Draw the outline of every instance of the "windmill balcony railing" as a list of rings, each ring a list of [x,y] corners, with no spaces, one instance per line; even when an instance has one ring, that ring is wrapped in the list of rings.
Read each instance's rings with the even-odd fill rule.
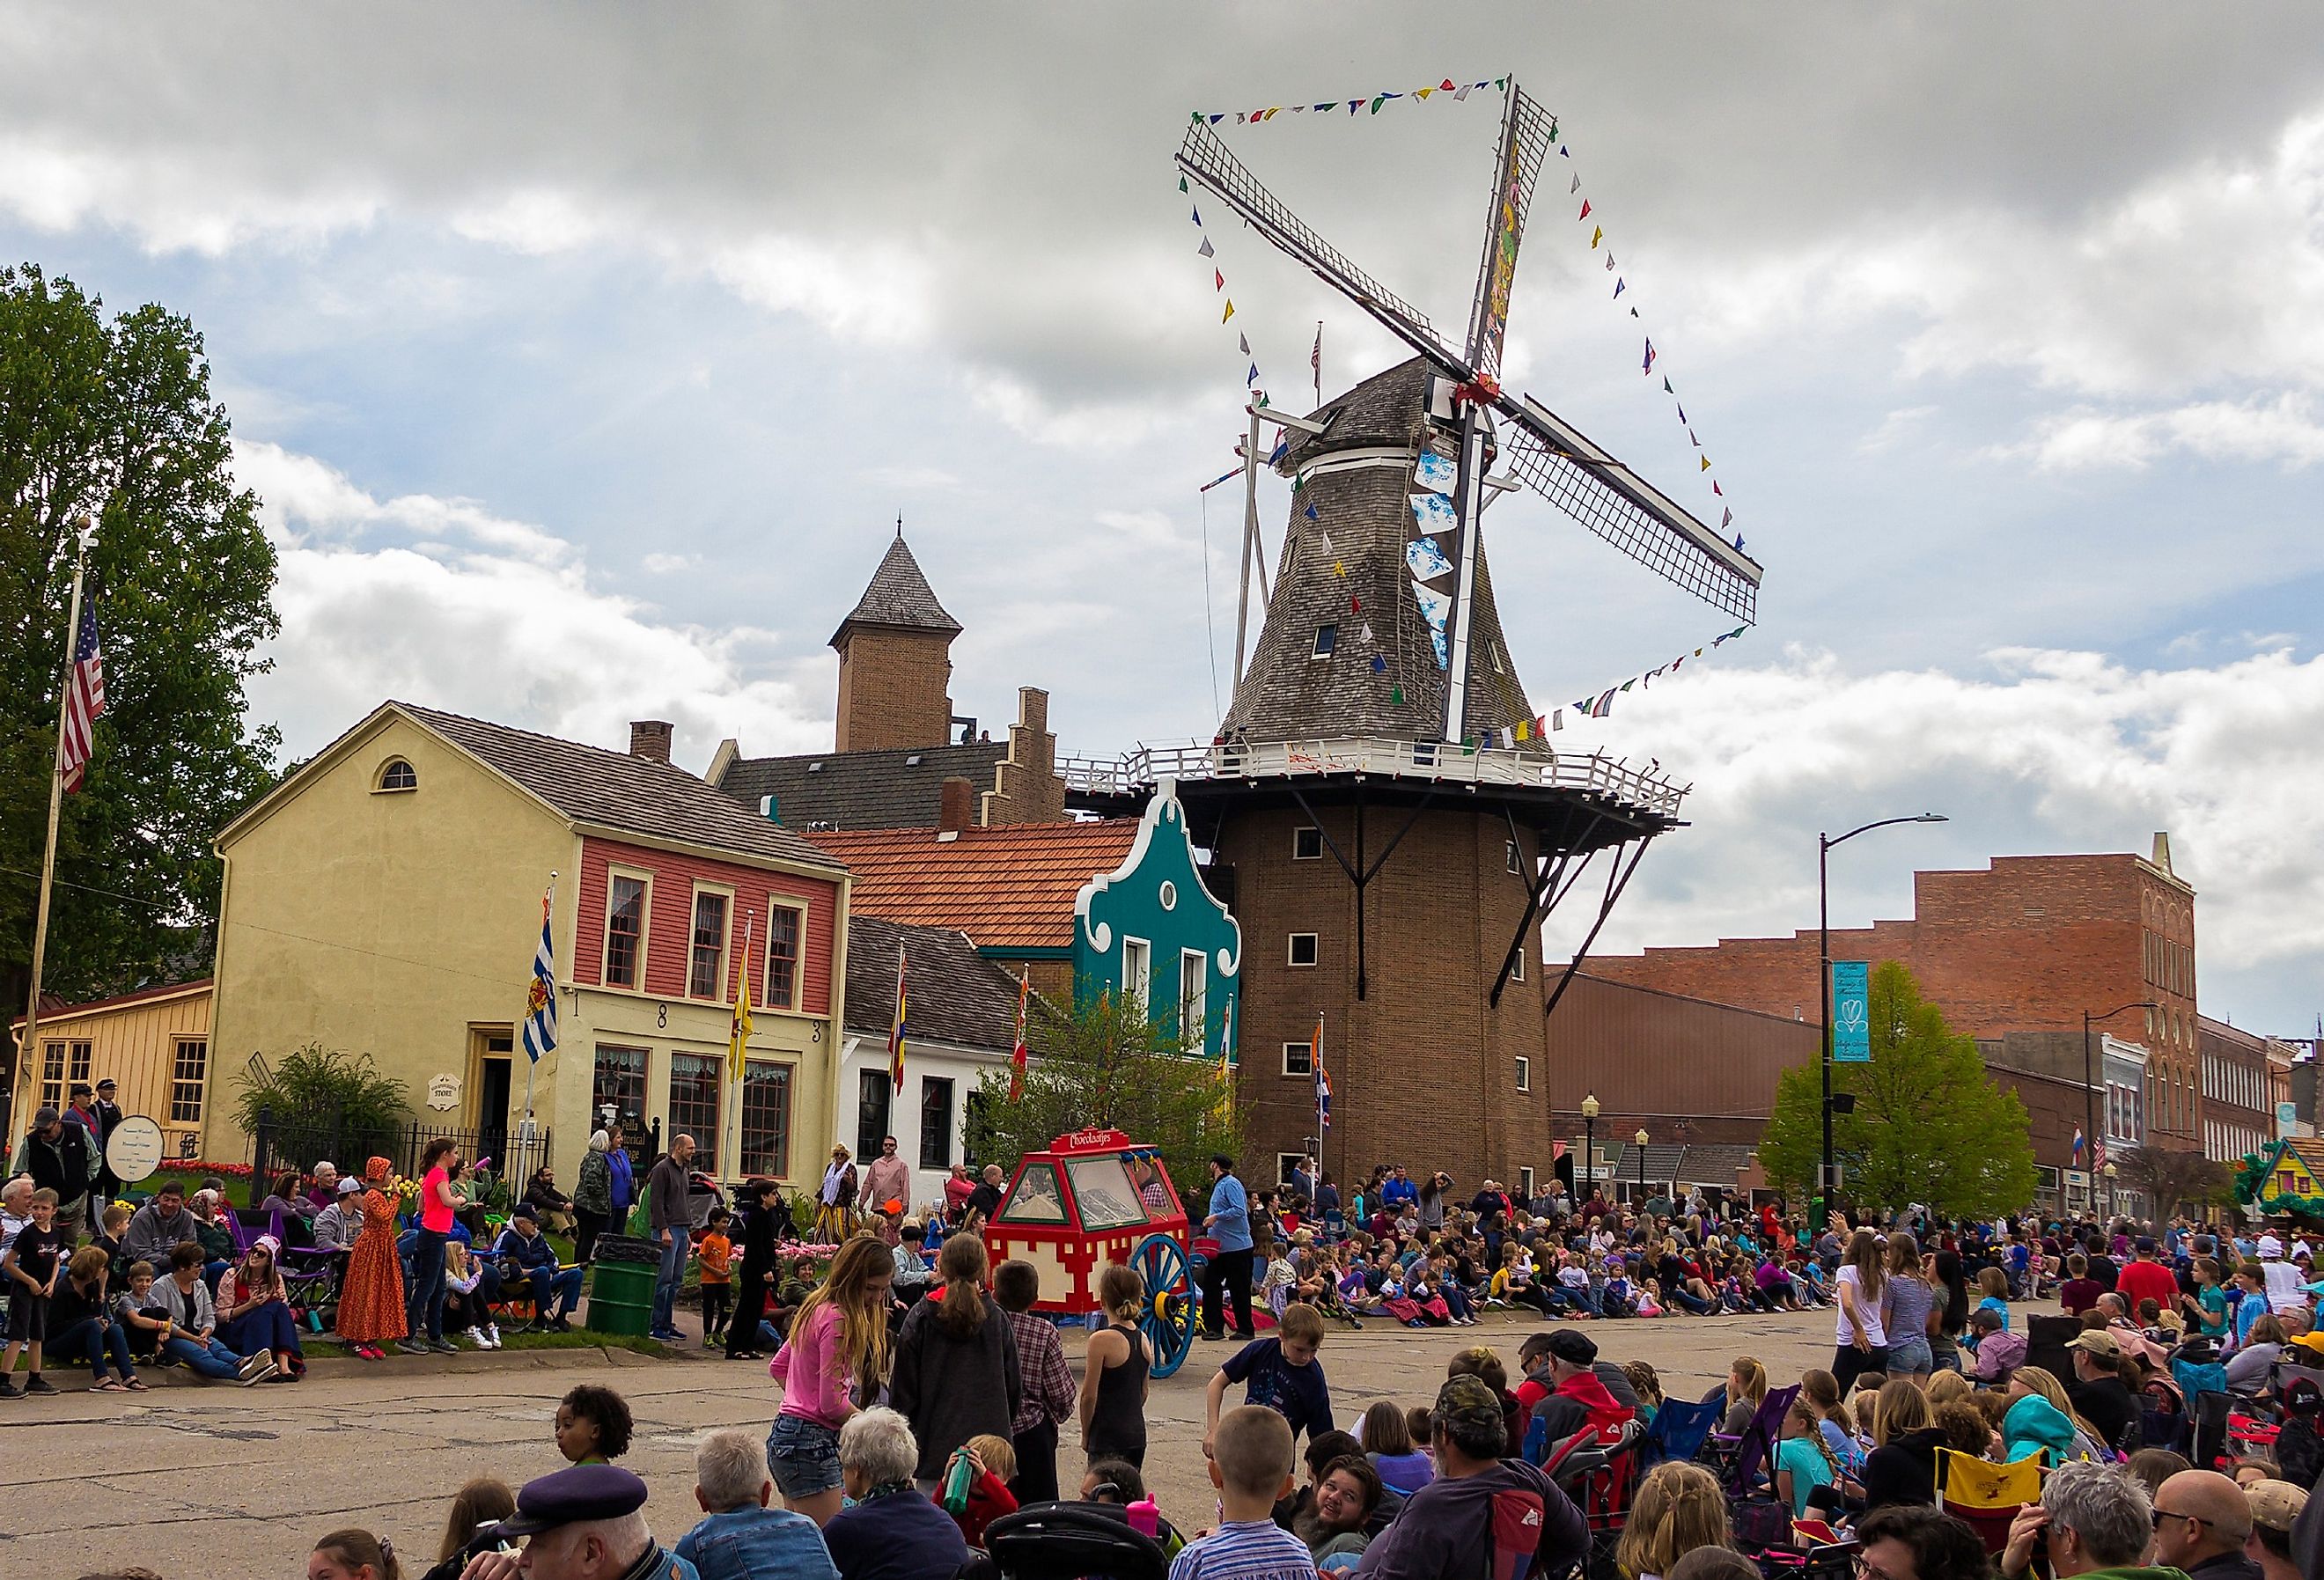
[[[1600,753],[1533,753],[1374,737],[1342,737],[1281,742],[1143,744],[1116,759],[1059,757],[1056,769],[1071,791],[1113,796],[1136,794],[1166,781],[1249,780],[1363,774],[1453,782],[1552,788],[1595,793],[1658,815],[1675,816],[1687,787]]]

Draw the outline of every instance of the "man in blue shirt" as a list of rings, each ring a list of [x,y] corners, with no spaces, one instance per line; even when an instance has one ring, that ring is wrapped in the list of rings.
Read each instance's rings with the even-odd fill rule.
[[[1204,1272],[1203,1336],[1215,1340],[1224,1338],[1225,1296],[1231,1295],[1236,1320],[1234,1337],[1246,1343],[1256,1337],[1251,1311],[1253,1250],[1248,1196],[1241,1182],[1233,1175],[1234,1160],[1222,1152],[1210,1160],[1214,1183],[1204,1224],[1204,1232],[1218,1243],[1219,1251],[1208,1262]]]
[[[1417,1202],[1417,1188],[1409,1178],[1405,1168],[1399,1165],[1395,1167],[1382,1185],[1380,1194],[1382,1202],[1392,1216],[1405,1205]]]
[[[673,1549],[677,1557],[692,1562],[703,1580],[837,1580],[837,1572],[819,1529],[806,1516],[768,1506],[774,1490],[761,1444],[749,1430],[735,1428],[713,1433],[697,1449],[696,1498],[706,1515]]]

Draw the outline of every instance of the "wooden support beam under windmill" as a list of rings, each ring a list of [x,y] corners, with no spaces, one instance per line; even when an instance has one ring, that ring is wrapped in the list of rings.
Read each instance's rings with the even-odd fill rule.
[[[1360,781],[1353,803],[1355,855],[1352,862],[1340,848],[1304,794],[1295,787],[1290,791],[1291,798],[1315,827],[1324,845],[1351,882],[1356,892],[1356,997],[1361,1001],[1368,995],[1364,897],[1366,889],[1384,867],[1387,861],[1427,809],[1438,788],[1433,784],[1424,790],[1411,814],[1369,867],[1364,864],[1365,800]]]

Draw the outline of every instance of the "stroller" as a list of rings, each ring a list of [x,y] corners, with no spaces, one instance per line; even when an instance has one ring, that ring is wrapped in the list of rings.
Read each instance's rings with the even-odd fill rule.
[[[1050,1502],[1032,1505],[995,1520],[987,1529],[985,1556],[973,1556],[959,1575],[991,1580],[1083,1580],[1091,1576],[1108,1576],[1114,1580],[1167,1580],[1169,1566],[1160,1543],[1129,1526],[1126,1511],[1109,1505]]]

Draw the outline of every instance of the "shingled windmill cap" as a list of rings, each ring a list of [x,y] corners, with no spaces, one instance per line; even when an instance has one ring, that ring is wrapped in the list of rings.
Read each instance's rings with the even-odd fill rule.
[[[856,625],[932,632],[950,636],[959,634],[964,628],[944,609],[901,534],[899,520],[898,531],[861,598],[835,632],[828,643],[836,649]]]

